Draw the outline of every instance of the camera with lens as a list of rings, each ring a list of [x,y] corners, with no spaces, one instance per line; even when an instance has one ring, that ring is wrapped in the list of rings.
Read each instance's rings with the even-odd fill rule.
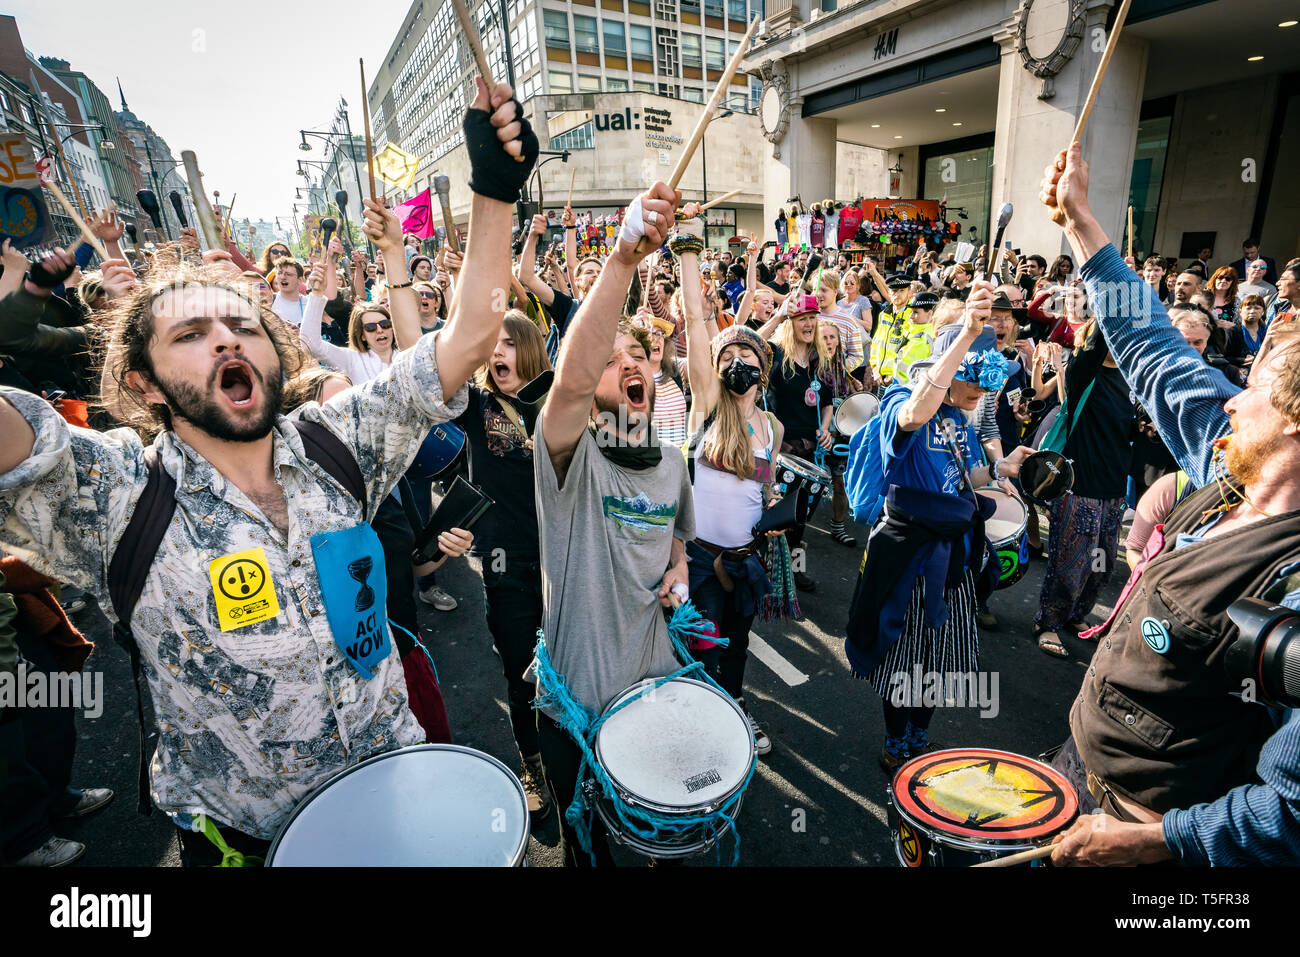
[[[1230,678],[1243,682],[1250,681],[1257,687],[1256,698],[1266,704],[1289,708],[1300,707],[1300,612],[1274,603],[1254,598],[1242,598],[1233,602],[1227,609],[1228,616],[1238,628],[1239,636],[1225,653],[1224,666]]]

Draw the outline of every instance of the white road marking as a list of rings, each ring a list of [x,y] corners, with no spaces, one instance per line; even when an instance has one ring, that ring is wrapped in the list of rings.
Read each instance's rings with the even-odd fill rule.
[[[769,668],[789,686],[793,687],[809,681],[809,676],[801,672],[762,638],[751,630],[750,637],[749,651]]]

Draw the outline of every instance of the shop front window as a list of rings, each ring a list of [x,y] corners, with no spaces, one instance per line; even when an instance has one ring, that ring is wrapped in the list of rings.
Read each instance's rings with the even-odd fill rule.
[[[1140,119],[1130,184],[1129,203],[1133,209],[1133,248],[1138,255],[1149,254],[1153,249],[1164,170],[1168,147],[1172,115]],[[1123,248],[1127,249],[1127,236]]]
[[[942,201],[946,195],[949,221],[957,220],[961,226],[961,240],[974,243],[976,247],[986,241],[991,206],[993,147],[991,143],[987,146],[941,153],[924,152],[923,190],[920,197],[905,197]]]

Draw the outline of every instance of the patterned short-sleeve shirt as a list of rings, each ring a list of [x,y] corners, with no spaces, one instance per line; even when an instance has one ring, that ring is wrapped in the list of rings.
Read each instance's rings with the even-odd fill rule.
[[[351,449],[366,483],[368,510],[307,456],[297,433],[285,417],[273,429],[273,471],[288,504],[288,535],[284,536],[246,495],[172,431],[155,440],[162,466],[176,481],[176,509],[130,622],[156,713],[159,741],[149,769],[153,803],[173,815],[201,813],[258,838],[271,839],[301,798],[329,777],[379,752],[421,742],[423,733],[408,706],[402,664],[395,651],[365,681],[338,649],[325,612],[309,539],[318,532],[345,529],[371,517],[413,459],[430,426],[456,417],[467,405],[466,388],[445,400],[435,360],[437,334],[429,334],[372,381],[296,411],[294,416],[324,424]],[[32,455],[0,479],[0,547],[42,572],[100,595],[107,610],[109,563],[147,480],[143,444],[126,428],[103,434],[70,426],[42,399],[27,393],[0,389],[36,432]],[[208,569],[216,558],[262,547],[280,612],[273,619],[222,632]]]

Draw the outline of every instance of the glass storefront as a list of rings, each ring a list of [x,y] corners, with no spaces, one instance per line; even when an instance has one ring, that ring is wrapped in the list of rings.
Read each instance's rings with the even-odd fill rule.
[[[921,157],[923,164],[922,190],[919,198],[937,201],[947,200],[949,220],[957,219],[962,225],[962,239],[978,246],[985,241],[990,217],[993,176],[993,143],[990,135],[987,144],[952,149],[960,144],[936,144],[922,148]]]
[[[1129,203],[1133,209],[1133,247],[1139,262],[1152,252],[1172,120],[1172,112],[1165,115],[1140,119],[1138,127],[1135,154],[1130,183]],[[1127,250],[1127,235],[1120,247]]]

